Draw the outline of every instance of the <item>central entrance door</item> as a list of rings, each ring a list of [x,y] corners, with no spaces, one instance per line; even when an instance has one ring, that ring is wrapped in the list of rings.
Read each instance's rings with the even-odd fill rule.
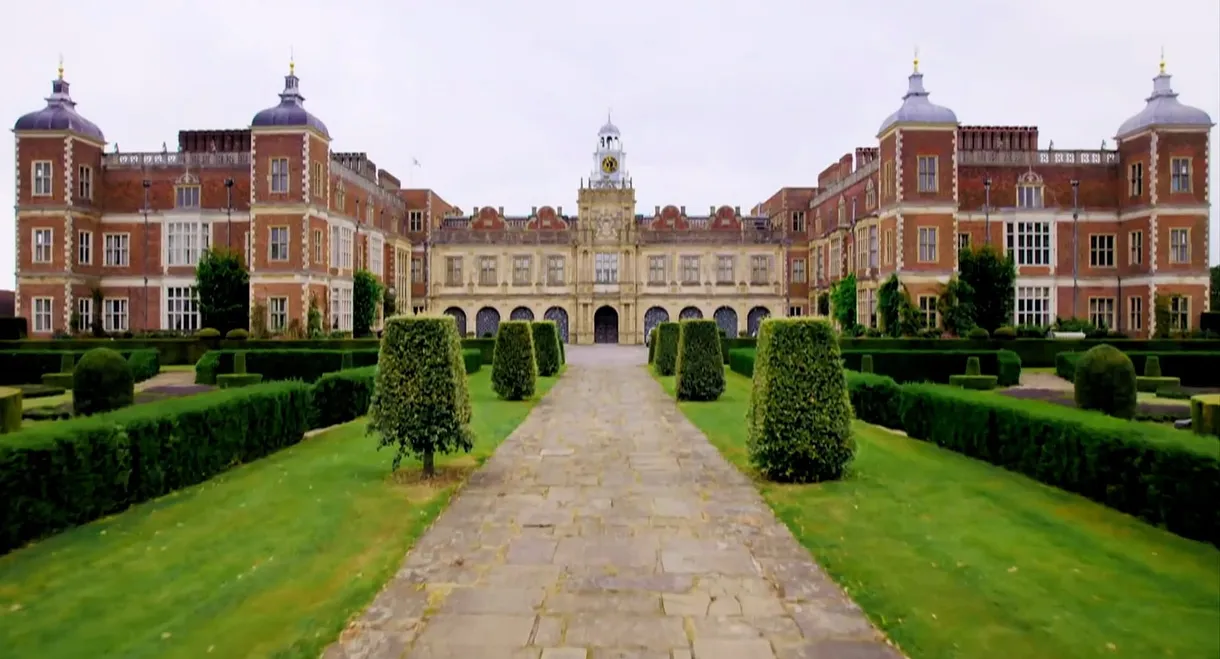
[[[596,310],[594,316],[594,342],[600,344],[616,344],[619,342],[618,333],[619,321],[617,311],[613,308],[609,306],[603,306]]]

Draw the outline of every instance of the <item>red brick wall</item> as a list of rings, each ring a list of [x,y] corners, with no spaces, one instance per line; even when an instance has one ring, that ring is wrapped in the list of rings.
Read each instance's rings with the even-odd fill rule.
[[[915,202],[952,204],[954,200],[953,193],[954,157],[953,140],[955,134],[951,131],[920,131],[916,129],[902,129],[902,154],[901,173],[904,202]],[[933,156],[937,158],[938,182],[937,190],[932,192],[920,192],[918,186],[918,159],[922,156]]]
[[[20,186],[17,203],[22,206],[61,206],[66,203],[64,185],[64,161],[65,137],[31,137],[23,134],[18,145]],[[36,161],[50,161],[52,166],[51,196],[33,196],[34,180],[33,163]]]

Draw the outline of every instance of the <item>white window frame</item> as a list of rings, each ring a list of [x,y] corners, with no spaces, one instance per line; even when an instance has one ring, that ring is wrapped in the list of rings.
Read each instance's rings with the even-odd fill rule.
[[[1170,298],[1170,329],[1177,331],[1189,331],[1191,326],[1191,318],[1190,307],[1191,300],[1189,297],[1180,295],[1172,295]]]
[[[654,285],[663,285],[666,281],[666,264],[667,256],[652,255],[648,257],[648,283]]]
[[[1142,331],[1143,327],[1143,299],[1139,296],[1128,296],[1128,313],[1129,319],[1128,330],[1134,332]]]
[[[93,319],[93,300],[91,296],[84,296],[76,298],[77,313],[81,320],[81,326],[77,329],[80,331],[88,331],[92,329]]]
[[[416,233],[424,231],[423,224],[424,212],[421,210],[409,210],[407,214],[408,218],[408,231]]]
[[[735,257],[732,255],[717,255],[717,282],[724,284],[733,284],[735,276]]]
[[[84,200],[92,201],[93,197],[93,170],[91,166],[81,164],[78,168],[78,198]]]
[[[445,285],[453,287],[463,285],[463,258],[460,256],[446,256],[445,268]]]
[[[478,257],[478,286],[494,286],[498,285],[498,258],[495,256],[482,255]]]
[[[1016,187],[1016,207],[1020,209],[1039,209],[1044,208],[1044,187],[1039,184],[1021,184]]]
[[[322,265],[324,262],[324,232],[319,229],[312,229],[311,233],[313,240],[313,261],[314,265]]]
[[[1007,223],[1006,229],[1007,237],[1007,252],[1012,255],[1017,266],[1048,266],[1052,263],[1051,246],[1051,222],[1035,221],[1022,221],[1018,220]]]
[[[289,190],[289,158],[275,157],[270,159],[269,170],[269,189],[272,194],[286,194]]]
[[[1096,327],[1111,330],[1115,329],[1117,305],[1114,297],[1089,297],[1088,304],[1089,321]]]
[[[353,289],[349,286],[332,286],[331,291],[331,329],[336,329],[340,331],[353,331]]]
[[[1115,254],[1116,240],[1116,234],[1089,234],[1089,263],[1092,268],[1114,268],[1116,264]]]
[[[756,285],[766,285],[771,283],[771,273],[772,267],[770,255],[751,255],[750,267],[751,269],[751,276],[750,283]]]
[[[36,160],[31,163],[31,196],[38,197],[50,197],[53,193],[53,182],[54,170],[53,161],[49,160]]]
[[[560,286],[565,284],[566,280],[566,258],[562,255],[549,255],[547,261],[547,284],[551,286]]]
[[[938,156],[930,155],[921,155],[917,157],[917,190],[921,193],[935,193],[939,191],[938,162]]]
[[[618,253],[603,252],[595,253],[595,283],[600,284],[618,284],[619,257]]]
[[[31,231],[32,249],[31,259],[32,263],[45,264],[53,263],[53,250],[54,232],[52,228],[42,227],[36,227]]]
[[[1170,245],[1169,254],[1169,262],[1175,264],[1189,264],[1191,256],[1190,233],[1190,228],[1176,227],[1169,230]]]
[[[806,266],[807,262],[805,258],[795,258],[792,262],[792,283],[807,283],[807,270]]]
[[[339,269],[353,270],[353,263],[355,247],[355,232],[354,228],[344,227],[340,227],[339,236],[339,254],[340,258]]]
[[[1171,160],[1171,185],[1170,189],[1171,193],[1190,193],[1192,190],[1192,165],[1191,158],[1187,157],[1173,157]]]
[[[532,264],[532,255],[514,255],[512,258],[512,283],[519,286],[531,284]]]
[[[384,239],[381,235],[371,234],[369,242],[369,269],[371,273],[378,277],[384,277]]]
[[[940,320],[938,304],[938,297],[934,295],[919,295],[917,301],[923,327],[928,328],[940,328]]]
[[[128,267],[130,262],[130,233],[103,233],[104,259],[102,264],[106,267]]]
[[[128,331],[130,326],[130,315],[129,302],[128,298],[105,298],[103,301],[103,329],[107,332],[119,332]]]
[[[290,258],[290,227],[286,226],[275,226],[269,227],[268,252],[268,261],[273,262],[287,262]]]
[[[205,222],[166,220],[165,225],[165,262],[167,266],[196,266],[203,251],[210,247],[210,224]]]
[[[416,257],[412,256],[410,259],[411,267],[411,283],[424,283],[424,259],[421,257]]]
[[[1143,162],[1135,162],[1130,165],[1129,172],[1129,196],[1134,197],[1142,196],[1143,190]]]
[[[188,209],[192,210],[201,208],[201,185],[188,184],[175,186],[175,209]]]
[[[938,260],[938,227],[932,226],[920,226],[917,231],[918,247],[917,260],[921,263],[936,263]]]
[[[868,228],[868,268],[878,268],[878,246],[879,236],[878,227],[874,225]]]
[[[54,331],[53,313],[54,303],[54,299],[50,297],[32,297],[33,321],[33,331],[40,333],[49,333]]]
[[[1142,230],[1138,230],[1129,232],[1129,265],[1142,265],[1143,242],[1142,238],[1143,234]]]
[[[680,283],[684,285],[696,285],[700,284],[700,257],[697,255],[682,255],[680,258],[680,272],[681,276]]]
[[[284,296],[268,297],[267,311],[268,317],[267,319],[268,329],[274,332],[282,332],[288,327],[288,298]]]
[[[1018,285],[1015,292],[1016,300],[1014,307],[1014,322],[1015,326],[1029,325],[1043,327],[1048,327],[1051,323],[1051,286],[1024,286]]]
[[[92,231],[86,230],[80,230],[78,233],[78,264],[83,265],[92,265],[92,241],[93,235]]]
[[[194,286],[171,286],[167,285],[164,289],[165,308],[164,329],[188,332],[198,331],[201,327],[201,321],[198,302],[197,292]]]

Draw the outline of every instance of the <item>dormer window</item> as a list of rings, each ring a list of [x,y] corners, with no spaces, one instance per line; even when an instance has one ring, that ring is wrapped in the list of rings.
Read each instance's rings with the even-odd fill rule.
[[[841,197],[839,201],[838,208],[838,224],[841,226],[846,224],[846,206],[844,198]]]
[[[868,178],[866,185],[866,210],[872,210],[876,205],[876,190],[875,190],[872,178]]]
[[[1016,206],[1020,209],[1039,209],[1044,207],[1044,187],[1042,178],[1034,172],[1028,172],[1019,177],[1016,189]]]
[[[337,210],[341,212],[345,211],[346,193],[346,188],[343,182],[341,181],[335,185],[335,202]]]

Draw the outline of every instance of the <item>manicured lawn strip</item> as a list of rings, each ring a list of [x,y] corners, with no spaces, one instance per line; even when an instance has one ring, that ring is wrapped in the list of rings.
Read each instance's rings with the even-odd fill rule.
[[[847,480],[823,485],[787,486],[758,482],[762,495],[814,557],[912,659],[1002,656],[1007,658],[1148,657],[1220,657],[1220,550],[1178,537],[1095,503],[979,461],[857,421],[858,455]],[[681,409],[735,465],[749,473],[744,420],[750,393],[751,380],[730,371],[725,395],[716,403],[679,403]],[[674,378],[657,378],[672,396]]]
[[[104,656],[131,658],[263,657],[315,659],[353,614],[364,607],[397,568],[405,552],[444,507],[458,484],[458,476],[481,462],[523,421],[533,402],[500,402],[491,391],[489,368],[470,377],[476,445],[472,453],[437,459],[443,477],[437,485],[395,481],[389,474],[392,452],[376,450],[376,439],[366,436],[363,418],[192,487],[0,557],[0,655],[46,659]],[[539,378],[539,398],[558,379]],[[416,473],[419,463],[404,463],[404,468]]]

